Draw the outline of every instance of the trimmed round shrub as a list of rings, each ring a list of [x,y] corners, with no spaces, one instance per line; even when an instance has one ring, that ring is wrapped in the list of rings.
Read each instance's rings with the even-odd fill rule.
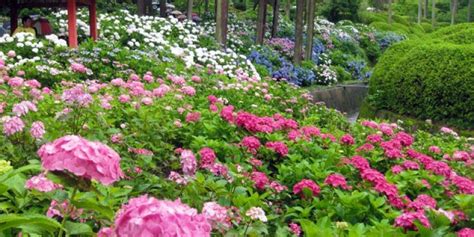
[[[431,119],[464,129],[474,129],[474,42],[466,40],[473,36],[468,27],[474,28],[474,24],[465,25],[465,33],[460,33],[460,30],[446,29],[431,34],[424,38],[406,41],[390,47],[380,59],[374,70],[370,83],[370,102],[378,110],[384,109],[401,114],[414,116],[421,119]]]

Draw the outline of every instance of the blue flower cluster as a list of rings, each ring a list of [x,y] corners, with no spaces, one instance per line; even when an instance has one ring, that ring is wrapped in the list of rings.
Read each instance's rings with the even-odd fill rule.
[[[320,55],[324,53],[326,49],[324,45],[319,39],[315,39],[313,42],[313,49],[312,56],[312,60],[315,64],[319,64],[320,59]]]
[[[347,63],[346,69],[350,74],[351,72],[352,77],[358,80],[362,80],[367,79],[371,76],[371,72],[368,72],[367,70],[367,66],[366,62],[360,60],[358,61],[351,61]]]
[[[406,37],[403,35],[398,34],[393,32],[389,32],[387,33],[377,33],[376,35],[376,39],[382,50],[384,50],[388,48],[389,46],[393,44],[401,41],[405,39]]]

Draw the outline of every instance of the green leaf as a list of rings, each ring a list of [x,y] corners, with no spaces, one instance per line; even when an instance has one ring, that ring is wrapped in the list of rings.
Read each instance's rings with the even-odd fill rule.
[[[31,214],[29,215],[6,214],[4,215],[0,215],[0,232],[6,230],[15,229],[13,228],[24,229],[28,232],[36,233],[47,232],[52,233],[62,228],[62,226],[55,220],[42,215]]]
[[[92,229],[89,225],[82,223],[76,223],[67,221],[65,224],[65,228],[68,234],[71,235],[89,235],[93,234],[93,230]]]

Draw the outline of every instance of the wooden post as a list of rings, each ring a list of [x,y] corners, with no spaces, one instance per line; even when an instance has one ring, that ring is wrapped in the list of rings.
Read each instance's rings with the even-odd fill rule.
[[[11,8],[10,21],[11,34],[12,36],[14,32],[18,26],[18,22],[19,12],[18,6],[16,1],[13,1],[10,7]]]
[[[78,44],[77,26],[77,22],[76,9],[77,11],[76,4],[76,0],[68,0],[67,2],[68,22],[69,46],[69,47],[73,48],[77,48]]]
[[[436,0],[432,0],[432,14],[431,12],[432,27],[435,27],[436,21]]]
[[[192,20],[193,4],[193,0],[188,0],[187,13],[187,19],[191,21]]]
[[[266,17],[266,11],[267,5],[266,7],[267,1],[268,0],[259,0],[258,12],[257,21],[257,28],[256,43],[259,44],[263,44],[264,37],[265,33]]]
[[[303,42],[303,19],[305,3],[305,0],[297,0],[296,2],[297,4],[295,24],[295,42],[294,63],[298,65],[301,63],[302,46]]]
[[[93,40],[96,41],[98,37],[97,30],[97,21],[96,4],[96,0],[90,0],[89,13],[90,32],[90,35]]]
[[[311,60],[312,58],[313,44],[314,21],[315,0],[306,0],[308,5],[306,14],[307,18],[306,23],[307,21],[307,41],[305,55],[305,60]]]
[[[162,17],[166,17],[167,13],[166,14],[167,10],[167,5],[166,7],[167,1],[165,0],[160,0],[160,16]]]
[[[228,12],[228,0],[216,0],[216,38],[219,44],[224,48],[226,47],[227,39],[227,32]]]
[[[273,20],[271,36],[272,38],[276,37],[277,31],[278,33],[279,16],[280,0],[274,0],[273,13]]]

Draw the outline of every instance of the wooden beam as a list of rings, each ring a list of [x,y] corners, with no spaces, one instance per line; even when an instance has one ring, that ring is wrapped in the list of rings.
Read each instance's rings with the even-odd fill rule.
[[[295,29],[295,46],[294,59],[294,63],[298,65],[301,63],[302,50],[303,40],[303,19],[305,3],[305,0],[296,0],[297,6],[296,12]]]
[[[314,20],[315,0],[305,0],[307,1],[307,5],[308,7],[306,8],[307,12],[306,14],[307,18],[306,23],[307,21],[307,41],[305,55],[305,60],[311,60],[312,58],[313,44],[314,21]]]
[[[266,14],[267,4],[267,0],[259,0],[258,12],[257,21],[257,28],[256,33],[257,31],[256,39],[256,43],[259,44],[263,44],[265,32],[266,20]]]
[[[275,2],[273,8],[273,20],[271,36],[272,38],[276,37],[278,31],[279,17],[280,4],[280,0],[274,0]]]
[[[77,27],[77,19],[76,12],[77,10],[76,5],[76,1],[74,0],[69,0],[67,1],[68,21],[68,25],[69,43],[69,47],[73,48],[77,48],[78,44]]]
[[[97,19],[96,4],[96,0],[91,0],[91,4],[89,7],[89,17],[90,31],[90,35],[93,40],[96,41],[98,37],[97,26]]]

